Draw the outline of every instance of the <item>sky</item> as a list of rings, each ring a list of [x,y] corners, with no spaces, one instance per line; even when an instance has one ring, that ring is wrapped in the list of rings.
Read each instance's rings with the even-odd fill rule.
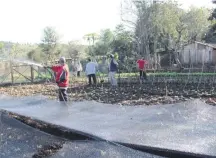
[[[120,10],[120,5],[122,0],[0,0],[1,4],[0,15],[1,15],[0,34],[0,41],[8,41],[24,43],[36,43],[41,41],[42,35],[42,31],[46,26],[50,26],[55,27],[61,36],[61,41],[65,42],[73,40],[81,40],[85,34],[93,32],[98,32],[102,29],[111,28],[109,29],[114,29],[116,25],[121,23]],[[187,8],[192,5],[198,6],[213,7],[211,0],[178,0],[183,8]]]

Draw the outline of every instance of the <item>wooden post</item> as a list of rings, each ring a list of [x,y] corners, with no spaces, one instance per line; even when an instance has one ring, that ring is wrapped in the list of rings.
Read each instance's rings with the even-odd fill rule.
[[[13,69],[13,65],[12,61],[10,61],[10,65],[11,77],[12,84],[14,84],[14,76]]]
[[[31,66],[31,81],[33,84],[34,80],[34,69],[32,64]]]
[[[11,76],[11,80],[12,84],[14,84],[14,80],[13,69],[13,64],[11,60],[10,62],[10,66]]]

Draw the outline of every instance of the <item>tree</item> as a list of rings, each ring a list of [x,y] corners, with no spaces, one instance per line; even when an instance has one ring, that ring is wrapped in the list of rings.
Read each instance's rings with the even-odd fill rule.
[[[210,28],[209,26],[208,32],[207,32],[205,37],[204,38],[206,42],[208,42],[215,43],[216,41],[216,9],[214,9],[208,19],[211,23]]]
[[[131,31],[125,30],[127,29],[123,26],[125,25],[119,24],[121,25],[117,25],[115,30],[114,31],[114,40],[111,45],[112,45],[113,51],[115,53],[117,52],[121,60],[123,60],[126,56],[129,57],[134,55],[132,50],[133,48],[133,35]]]
[[[94,45],[96,40],[100,37],[99,36],[97,33],[89,33],[90,34],[86,34],[84,37],[84,39],[88,41],[89,45]]]
[[[150,1],[146,0],[135,1],[131,0],[125,0],[126,2],[125,6],[122,7],[123,12],[122,17],[123,21],[131,28],[134,30],[134,39],[135,51],[139,54],[149,59],[153,57],[153,62],[157,64],[158,60],[157,54],[161,52],[170,53],[176,53],[176,51],[180,49],[181,46],[194,40],[201,40],[201,38],[206,31],[209,25],[208,21],[205,19],[208,15],[209,11],[204,8],[192,8],[187,12],[184,10],[179,8],[179,4],[174,1],[166,1],[162,3],[151,3]],[[132,17],[134,18],[127,18]]]
[[[120,57],[131,56],[132,54],[132,38],[133,34],[130,31],[126,30],[124,26],[122,25],[117,25],[114,31],[109,30],[111,29],[107,29],[101,30],[101,31],[99,35],[97,35],[97,40],[94,45],[90,45],[89,48],[89,55],[92,56],[105,56],[112,53],[113,54],[117,52],[120,56]],[[91,36],[92,35],[88,35],[86,39],[89,39]]]
[[[67,46],[67,50],[66,51],[70,58],[75,59],[73,58],[77,59],[81,59],[85,57],[86,56],[85,51],[86,47],[83,45],[78,41],[70,41]]]
[[[185,14],[184,21],[185,27],[186,25],[187,35],[187,41],[201,41],[204,36],[204,34],[206,34],[210,25],[210,21],[209,23],[208,18],[210,14],[209,10],[206,8],[199,8],[191,7],[189,11]]]
[[[55,29],[56,28],[50,27],[46,27],[45,29],[44,27],[43,33],[42,44],[41,42],[40,46],[42,49],[42,50],[47,57],[47,60],[53,60],[56,56],[60,54],[62,52],[58,49],[58,45],[59,43],[60,37]]]
[[[88,50],[89,52],[87,53],[91,56],[94,55],[94,46],[97,39],[98,41],[99,35],[96,33],[88,33],[90,34],[86,34],[83,38],[87,41],[88,41],[89,45]]]
[[[0,42],[0,55],[3,56],[4,56],[4,52],[3,47],[4,49],[4,43],[2,42]]]
[[[42,62],[44,60],[45,56],[45,54],[41,51],[40,47],[36,47],[38,48],[35,48],[29,51],[27,54],[28,59],[33,60],[31,61]]]
[[[111,44],[112,43],[114,39],[114,35],[112,31],[109,29],[104,29],[106,30],[102,30],[99,37],[97,42],[94,47],[94,54],[97,55],[102,55],[102,56],[106,55],[110,52],[112,51]]]

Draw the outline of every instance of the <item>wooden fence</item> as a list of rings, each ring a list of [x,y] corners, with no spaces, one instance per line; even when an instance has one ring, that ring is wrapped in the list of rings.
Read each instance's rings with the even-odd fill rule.
[[[52,72],[48,70],[38,66],[21,63],[15,63],[8,61],[2,61],[0,64],[0,85],[10,85],[24,83],[35,83],[40,82],[53,81],[53,76]],[[151,70],[147,70],[148,73],[152,73],[152,74],[149,78],[149,82],[155,82],[153,83],[164,82],[184,82],[188,83],[192,82],[197,83],[216,83],[215,67],[212,67],[211,71],[215,73],[214,74],[208,75],[199,75],[199,76],[191,74],[193,72],[211,72],[208,69],[196,68],[192,69],[188,68],[185,69],[180,71],[178,68],[174,69],[166,68],[167,69]],[[128,73],[126,72],[122,72],[119,74],[117,74],[117,79],[118,77],[119,82],[125,82],[130,83],[139,81],[139,75],[138,71],[132,71],[134,72],[130,72],[128,75],[124,75]],[[71,79],[73,84],[76,82],[74,80],[81,82],[86,82],[87,84],[87,78],[84,72],[82,72],[83,75],[79,78],[76,77],[76,72],[70,72]],[[153,75],[161,72],[184,72],[185,75],[170,76],[164,75],[166,76]],[[105,74],[97,75],[98,81],[100,84],[100,80],[105,80],[103,81],[108,82],[108,72]],[[70,61],[69,60],[68,64],[72,62]],[[70,64],[69,67],[71,66]]]
[[[31,83],[42,82],[53,79],[52,78],[52,73],[47,70],[43,68],[33,65],[26,64],[20,63],[14,63],[9,61],[5,61],[0,63],[0,84],[3,85],[7,85],[21,83]]]

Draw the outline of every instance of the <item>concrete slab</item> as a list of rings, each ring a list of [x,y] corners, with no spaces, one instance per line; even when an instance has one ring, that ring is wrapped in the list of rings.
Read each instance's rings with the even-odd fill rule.
[[[91,101],[68,103],[70,105],[67,107],[53,100],[49,100],[42,96],[15,98],[4,96],[0,96],[0,109],[2,109],[51,123],[91,134],[110,141],[140,145],[180,151],[192,153],[216,156],[216,107],[210,106],[199,100],[190,101],[185,103],[181,103],[172,105],[152,106],[148,107],[142,106],[131,106],[126,107],[118,105],[111,105],[99,103]]]

